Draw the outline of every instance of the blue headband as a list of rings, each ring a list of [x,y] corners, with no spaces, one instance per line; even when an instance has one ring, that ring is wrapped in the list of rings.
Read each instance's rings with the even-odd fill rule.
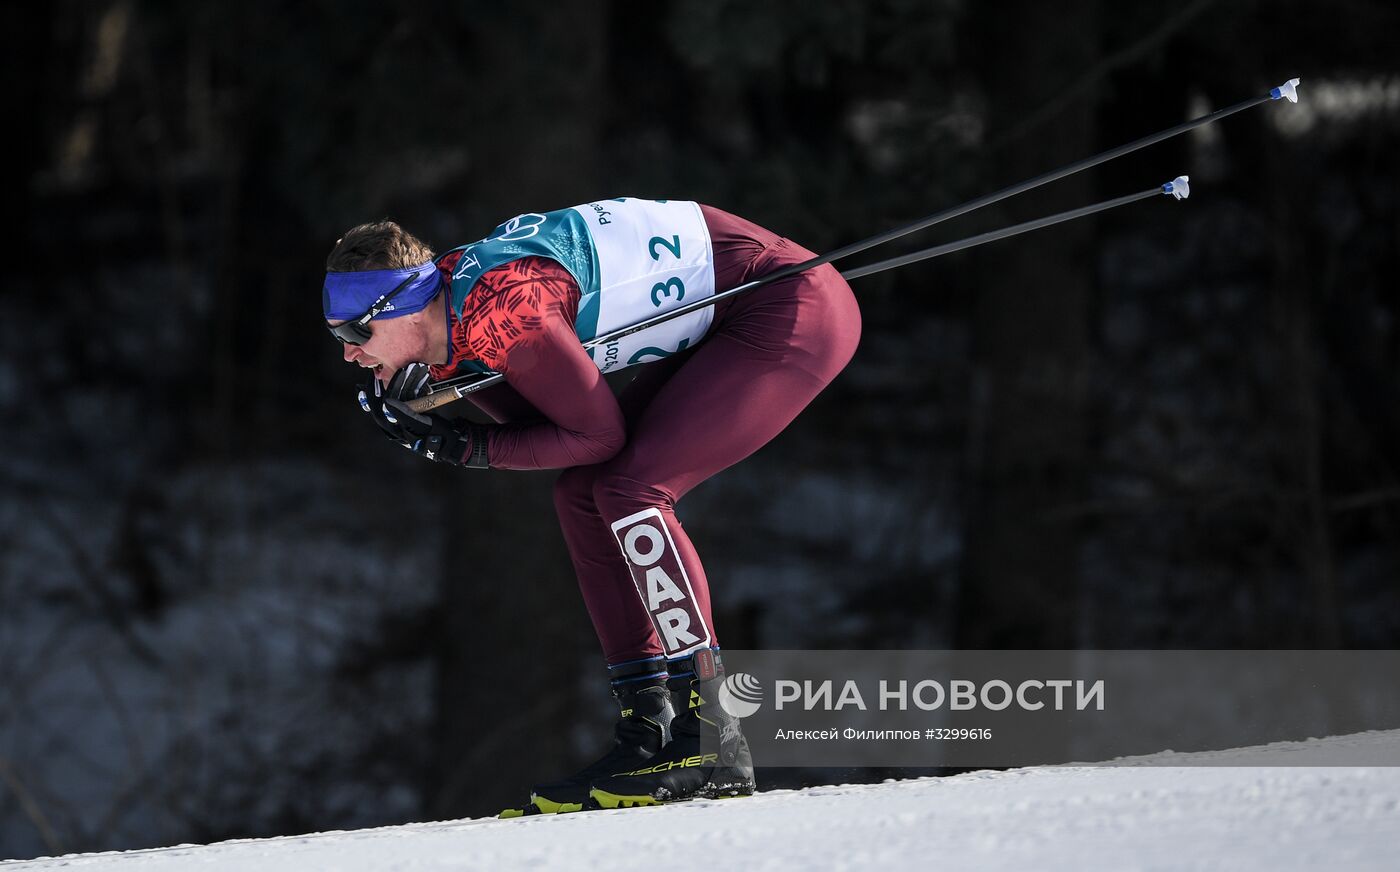
[[[327,272],[323,289],[323,313],[327,320],[351,320],[360,318],[377,302],[407,278],[418,272],[418,278],[398,292],[378,318],[395,318],[425,309],[439,291],[441,276],[434,262],[430,261],[410,268],[336,272]]]

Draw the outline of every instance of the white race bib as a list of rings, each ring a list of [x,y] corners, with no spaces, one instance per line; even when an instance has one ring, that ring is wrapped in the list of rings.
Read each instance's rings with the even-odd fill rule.
[[[576,326],[579,338],[585,342],[605,333],[631,325],[715,293],[713,255],[709,233],[698,204],[688,201],[662,201],[622,198],[572,207],[586,222],[595,248],[600,287],[594,292],[583,289]],[[603,373],[661,359],[696,345],[707,332],[714,318],[713,307],[707,307],[588,350]]]

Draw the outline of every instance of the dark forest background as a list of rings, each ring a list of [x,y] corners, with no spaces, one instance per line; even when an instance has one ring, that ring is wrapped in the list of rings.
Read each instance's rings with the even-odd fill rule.
[[[773,444],[690,494],[679,509],[712,579],[721,638],[729,648],[1387,648],[1400,646],[1400,211],[1400,7],[1386,0],[1144,3],[868,0],[864,2],[246,3],[60,0],[6,11],[10,241],[0,342],[0,858],[487,815],[521,800],[530,783],[579,766],[605,743],[611,715],[601,663],[553,514],[550,473],[476,473],[428,464],[388,444],[353,402],[356,376],[320,325],[319,290],[326,252],[348,225],[392,216],[440,249],[479,238],[506,217],[617,195],[697,199],[740,214],[822,252],[1303,77],[1298,106],[1275,102],[893,245],[888,255],[1192,176],[1191,200],[1159,199],[857,282],[865,335],[852,366]]]

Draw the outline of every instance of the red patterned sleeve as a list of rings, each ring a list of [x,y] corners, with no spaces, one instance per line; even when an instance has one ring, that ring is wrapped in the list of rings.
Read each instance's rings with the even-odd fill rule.
[[[578,339],[573,326],[580,295],[576,281],[559,263],[545,258],[529,257],[510,262],[484,273],[468,298],[462,319],[454,327],[454,360],[459,331],[465,354],[502,373],[509,385],[548,419],[545,423],[488,425],[488,461],[492,467],[506,469],[548,469],[600,463],[618,453],[626,441],[623,417],[614,395]]]

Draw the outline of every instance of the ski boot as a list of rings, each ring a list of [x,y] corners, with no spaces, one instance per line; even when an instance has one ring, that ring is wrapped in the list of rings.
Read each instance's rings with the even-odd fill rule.
[[[674,711],[667,685],[666,665],[663,658],[656,657],[609,667],[612,691],[621,712],[614,729],[614,745],[603,757],[571,776],[560,780],[537,784],[532,789],[530,801],[523,808],[504,809],[498,817],[505,818],[570,812],[598,807],[590,801],[589,790],[593,779],[643,766],[660,751],[670,739]]]
[[[699,797],[710,798],[752,795],[756,786],[750,752],[738,720],[720,706],[718,693],[725,674],[718,654],[714,649],[703,649],[679,661],[671,661],[669,685],[678,714],[671,725],[672,741],[658,754],[643,765],[615,775],[595,779],[589,796],[602,808],[620,808],[667,803]]]

